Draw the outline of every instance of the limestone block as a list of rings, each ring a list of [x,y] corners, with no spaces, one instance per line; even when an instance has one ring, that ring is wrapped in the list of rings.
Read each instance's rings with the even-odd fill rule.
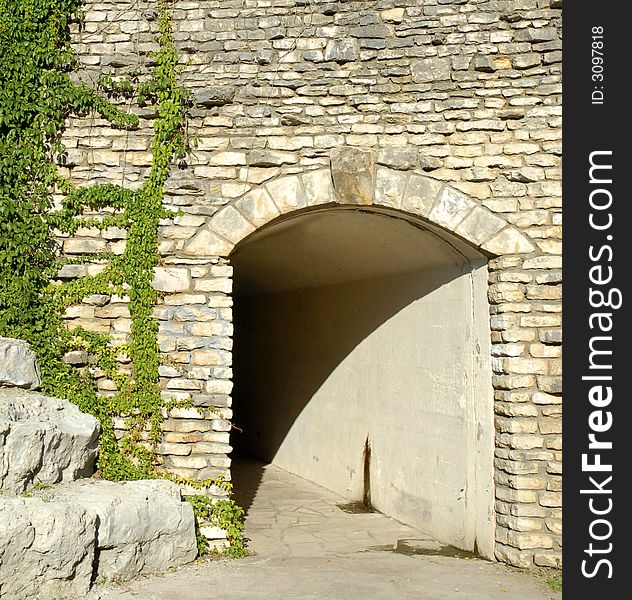
[[[195,176],[198,177],[213,179],[226,179],[233,180],[238,176],[238,171],[236,167],[214,166],[208,166],[204,165],[194,167],[193,171]]]
[[[60,502],[44,501],[38,498],[5,498],[0,501],[0,598],[29,598],[47,600],[82,597],[88,592],[92,578],[96,535],[96,515],[90,514],[83,507]]]
[[[517,41],[525,41],[533,43],[540,42],[548,42],[557,39],[557,30],[553,27],[543,27],[541,28],[526,28],[519,31],[515,34],[514,39]]]
[[[392,9],[385,10],[381,12],[382,20],[386,23],[401,23],[404,17],[405,13],[405,8],[394,8]]]
[[[475,202],[463,194],[452,188],[445,187],[437,198],[428,216],[430,220],[447,229],[454,230],[464,218],[475,206]]]
[[[94,238],[70,238],[64,242],[63,247],[65,253],[72,254],[95,253],[104,252],[107,248],[107,244],[105,240]]]
[[[152,284],[155,290],[166,292],[181,292],[188,291],[190,286],[189,273],[187,269],[174,267],[156,267],[154,270],[154,278]]]
[[[278,136],[273,136],[268,139],[268,145],[272,150],[290,151],[301,150],[299,149],[313,147],[313,137],[309,136],[289,135],[280,135]]]
[[[111,54],[107,54],[101,57],[101,67],[112,67],[116,68],[125,67],[138,66],[139,62],[139,58],[137,54],[130,52],[120,52],[122,53]]]
[[[295,164],[298,160],[296,154],[289,152],[285,152],[266,149],[253,149],[250,153],[248,159],[249,166],[254,167],[274,167],[281,166],[285,164]]]
[[[531,555],[520,551],[508,545],[500,544],[496,544],[495,550],[496,558],[513,566],[520,568],[527,568],[531,566]]]
[[[516,55],[513,59],[513,66],[517,69],[525,69],[540,65],[541,61],[541,54],[533,52],[529,53],[520,54]]]
[[[411,62],[411,71],[413,79],[416,83],[439,81],[450,79],[451,62],[449,58],[442,58],[430,57]]]
[[[291,176],[281,177],[266,184],[266,188],[281,213],[284,214],[307,206],[305,195],[298,176],[293,175]]]
[[[52,501],[78,506],[97,522],[97,575],[124,580],[145,573],[158,572],[193,561],[197,554],[193,509],[189,503],[181,501],[179,487],[171,482],[159,480],[120,482],[87,479],[57,486],[50,490],[45,490],[37,494],[47,494]]]
[[[75,366],[82,366],[87,364],[89,357],[86,351],[77,350],[75,351],[71,351],[64,354],[63,359],[65,363]]]
[[[40,385],[40,378],[39,369],[34,352],[30,349],[30,345],[26,341],[10,338],[0,337],[0,387],[7,386],[12,386],[31,389],[37,389]]]
[[[439,192],[443,186],[443,183],[424,176],[416,175],[411,175],[406,187],[403,197],[402,208],[405,210],[424,217],[427,217],[434,202]]]
[[[510,532],[509,537],[509,541],[511,545],[519,549],[537,549],[541,548],[548,549],[553,548],[553,536],[548,534],[523,532]]]
[[[546,567],[560,568],[562,563],[562,557],[561,552],[555,552],[551,551],[547,552],[541,551],[543,552],[536,552],[534,556],[534,562],[537,566]]]
[[[232,279],[225,277],[215,277],[207,279],[196,280],[194,286],[195,291],[204,292],[222,292],[229,295],[232,291]]]
[[[304,173],[301,178],[306,197],[306,202],[308,206],[313,206],[337,202],[329,169],[321,169]]]
[[[235,95],[235,90],[234,86],[208,86],[201,89],[195,90],[194,95],[193,93],[195,103],[200,106],[207,108],[215,106],[220,106],[231,103]]]
[[[532,397],[532,401],[536,404],[543,405],[562,404],[562,399],[560,396],[556,396],[539,391],[534,393]]]
[[[200,181],[189,177],[178,176],[174,177],[172,174],[165,184],[165,193],[169,195],[190,194],[200,194],[204,193],[204,186]]]
[[[562,269],[562,258],[559,256],[537,256],[539,257],[530,258],[524,261],[523,267],[526,269]]]
[[[87,268],[85,265],[75,264],[66,264],[62,266],[57,274],[57,279],[72,279],[78,277],[87,275]]]
[[[325,48],[324,59],[327,61],[331,61],[339,63],[343,63],[353,61],[359,59],[359,48],[358,41],[355,39],[347,38],[331,39]]]
[[[556,376],[547,377],[543,376],[539,376],[537,379],[537,384],[539,389],[544,392],[551,394],[562,394],[562,377]]]
[[[561,326],[561,315],[526,315],[520,317],[520,325],[523,327],[557,327]]]
[[[256,188],[235,202],[236,209],[251,223],[257,228],[267,223],[280,216],[281,213],[266,190],[262,188]]]
[[[505,282],[491,285],[488,290],[488,297],[491,303],[496,304],[503,302],[521,302],[524,298],[524,286],[519,283],[514,283]]]
[[[353,27],[350,31],[350,35],[354,37],[375,40],[383,39],[391,35],[390,29],[382,24],[376,23],[372,24],[363,25],[362,23],[359,27]]]
[[[526,236],[513,227],[507,227],[487,242],[482,245],[482,248],[495,255],[529,253],[535,250],[534,246],[526,237]]]
[[[217,526],[211,525],[202,525],[200,528],[200,533],[205,536],[209,540],[213,540],[226,539],[227,535],[226,531]]]
[[[33,482],[51,484],[63,481],[68,481],[92,475],[97,451],[99,424],[95,418],[80,412],[76,406],[65,400],[49,397],[42,394],[13,388],[0,390],[0,490],[6,494],[12,495],[21,493]]]
[[[502,229],[506,225],[506,221],[500,217],[481,207],[477,206],[463,219],[454,232],[479,246],[490,239]]]
[[[185,255],[200,256],[228,256],[234,247],[234,243],[230,242],[209,229],[205,227],[184,245],[183,252]]]
[[[525,348],[525,344],[515,343],[510,343],[508,344],[496,344],[492,345],[492,355],[497,356],[514,357],[521,356],[523,353]]]
[[[331,150],[331,168],[334,187],[337,196],[342,202],[350,204],[371,205],[373,201],[375,168],[373,155],[372,151],[351,147],[342,147]]]
[[[255,230],[255,227],[241,214],[231,205],[228,205],[216,213],[209,225],[210,229],[218,235],[226,239],[235,244],[242,240]]]
[[[222,151],[213,154],[210,159],[208,164],[216,166],[240,166],[246,164],[246,155],[244,152]]]
[[[384,148],[379,151],[377,161],[378,163],[391,168],[399,170],[410,170],[415,168],[418,163],[418,150],[415,148],[396,148],[398,147],[392,148]]]
[[[402,200],[407,178],[404,173],[383,167],[379,167],[376,174],[375,193],[374,204],[379,205],[401,209]]]
[[[482,72],[492,72],[496,70],[496,68],[494,64],[494,60],[492,56],[483,55],[479,55],[474,58],[474,70]]]
[[[546,344],[562,344],[562,329],[553,329],[551,330],[542,330],[538,332],[538,334],[540,341]]]

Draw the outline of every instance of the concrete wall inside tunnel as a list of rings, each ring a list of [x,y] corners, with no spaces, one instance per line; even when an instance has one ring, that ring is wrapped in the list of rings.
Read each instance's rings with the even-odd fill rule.
[[[451,244],[404,221],[380,215],[338,210],[300,217],[269,229],[239,249],[232,258],[235,269],[235,422],[244,432],[232,435],[235,445],[357,502],[369,488],[371,503],[378,510],[414,526],[446,542],[493,557],[493,418],[485,260],[470,250]],[[370,445],[370,462],[365,458],[367,438]]]

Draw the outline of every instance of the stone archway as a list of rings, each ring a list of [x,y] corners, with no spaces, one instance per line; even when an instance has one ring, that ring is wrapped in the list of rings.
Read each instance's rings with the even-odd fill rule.
[[[252,190],[221,208],[184,246],[179,256],[184,259],[191,257],[197,261],[230,259],[231,254],[262,232],[288,220],[319,211],[340,208],[376,212],[415,222],[447,239],[463,244],[486,257],[532,253],[536,249],[526,236],[500,216],[491,212],[478,201],[443,183],[420,174],[404,172],[374,165],[371,152],[351,148],[341,148],[332,154],[331,168],[325,168],[279,177]],[[493,437],[493,402],[491,387],[489,316],[486,309],[483,319],[487,338],[481,346],[487,354],[480,362],[487,368],[489,391],[471,413],[472,421],[468,430],[473,437],[474,456],[465,469],[482,473],[480,487],[470,491],[466,501],[472,504],[465,521],[479,520],[483,525],[473,525],[465,532],[458,532],[447,540],[470,550],[475,549],[488,558],[494,558]],[[486,290],[486,268],[472,276],[469,287],[478,289],[479,298],[485,298]],[[472,343],[480,348],[481,337]],[[449,516],[444,516],[444,522],[449,521]]]
[[[332,153],[331,167],[280,177],[258,187],[220,209],[196,235],[184,245],[182,254],[200,257],[228,257],[235,247],[255,231],[284,216],[302,210],[328,205],[369,206],[392,209],[417,218],[459,237],[488,256],[529,253],[534,252],[534,246],[524,235],[500,216],[491,212],[478,201],[443,183],[423,175],[399,171],[374,164],[371,152],[345,147]]]

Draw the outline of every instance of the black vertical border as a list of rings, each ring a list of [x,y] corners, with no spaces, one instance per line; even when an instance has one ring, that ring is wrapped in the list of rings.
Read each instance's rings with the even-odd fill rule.
[[[564,349],[563,364],[564,396],[563,423],[564,456],[563,513],[563,595],[565,600],[629,598],[632,549],[629,514],[632,510],[632,499],[627,484],[632,478],[632,469],[629,462],[632,434],[631,410],[632,356],[626,314],[632,298],[630,287],[632,269],[629,262],[632,233],[627,220],[632,199],[626,189],[627,179],[632,176],[629,95],[632,84],[632,29],[626,23],[623,3],[566,1],[563,7],[563,265],[564,279],[563,324]],[[590,338],[600,333],[589,326],[590,312],[611,312],[613,321],[611,350],[613,399],[609,406],[600,410],[612,412],[613,425],[609,431],[597,435],[600,439],[613,441],[612,450],[600,451],[602,462],[612,464],[612,481],[603,487],[612,490],[611,494],[582,494],[580,490],[595,488],[588,479],[592,474],[599,483],[604,481],[604,473],[582,472],[582,454],[588,453],[589,415],[597,409],[589,403],[589,390],[596,383],[583,380],[583,376],[596,373],[588,368]],[[596,216],[603,219],[609,211],[614,221],[608,231],[597,231],[590,227],[590,194],[597,186],[589,182],[590,152],[612,150],[612,184],[606,186],[613,196],[612,207]],[[589,296],[590,287],[597,289],[620,288],[624,304],[618,310],[590,307]],[[593,79],[592,60],[593,27],[603,27],[603,83]],[[609,285],[596,286],[589,281],[589,270],[596,264],[612,267],[613,279]],[[590,533],[591,522],[601,517],[612,524],[612,536],[606,540],[592,540]],[[607,263],[608,250],[597,264],[589,258],[589,248],[593,245],[593,255],[605,244],[612,248],[612,261]],[[592,496],[595,507],[604,509],[612,499],[612,512],[601,516],[591,513],[588,502]],[[582,574],[582,562],[586,572],[593,573],[600,557],[611,562],[613,572],[603,563],[592,578]],[[604,104],[594,104],[592,94],[603,85]],[[590,556],[587,552],[592,542],[594,548],[606,550],[612,542],[612,551]],[[602,537],[609,529],[602,522],[593,531]]]

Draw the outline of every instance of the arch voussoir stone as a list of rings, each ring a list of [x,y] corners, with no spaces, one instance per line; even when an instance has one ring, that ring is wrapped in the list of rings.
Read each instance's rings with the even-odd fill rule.
[[[466,195],[448,186],[444,186],[436,198],[428,215],[430,221],[446,230],[454,232],[469,212],[473,210],[476,205],[475,201],[471,199]]]
[[[383,206],[401,210],[405,189],[406,189],[407,177],[403,175],[401,171],[397,171],[386,167],[378,167],[376,173],[375,189],[373,196],[373,204],[379,206]]]
[[[279,217],[281,213],[268,192],[264,187],[257,187],[240,198],[235,201],[235,207],[243,216],[257,228],[258,228]]]
[[[280,177],[269,182],[264,186],[270,195],[281,214],[285,214],[308,207],[306,196],[299,175],[289,175]]]
[[[374,165],[371,152],[354,148],[340,148],[333,152],[331,167],[307,171],[301,174],[284,175],[253,189],[219,210],[210,220],[183,248],[183,255],[228,257],[236,245],[258,229],[280,217],[303,209],[326,205],[371,206],[396,210],[417,217],[459,237],[488,255],[523,254],[535,251],[535,246],[524,234],[510,224],[500,215],[493,213],[479,201],[442,182],[423,175]]]
[[[403,199],[402,206],[402,210],[411,214],[417,215],[423,218],[428,218],[429,213],[436,198],[443,186],[443,183],[425,176],[415,174],[411,174],[408,180]]]
[[[255,231],[256,227],[249,221],[237,210],[233,204],[229,204],[215,214],[211,222],[211,230],[216,234],[234,244],[240,241]]]
[[[335,192],[332,180],[330,169],[326,168],[306,172],[301,175],[305,195],[308,206],[316,206],[338,202]]]

